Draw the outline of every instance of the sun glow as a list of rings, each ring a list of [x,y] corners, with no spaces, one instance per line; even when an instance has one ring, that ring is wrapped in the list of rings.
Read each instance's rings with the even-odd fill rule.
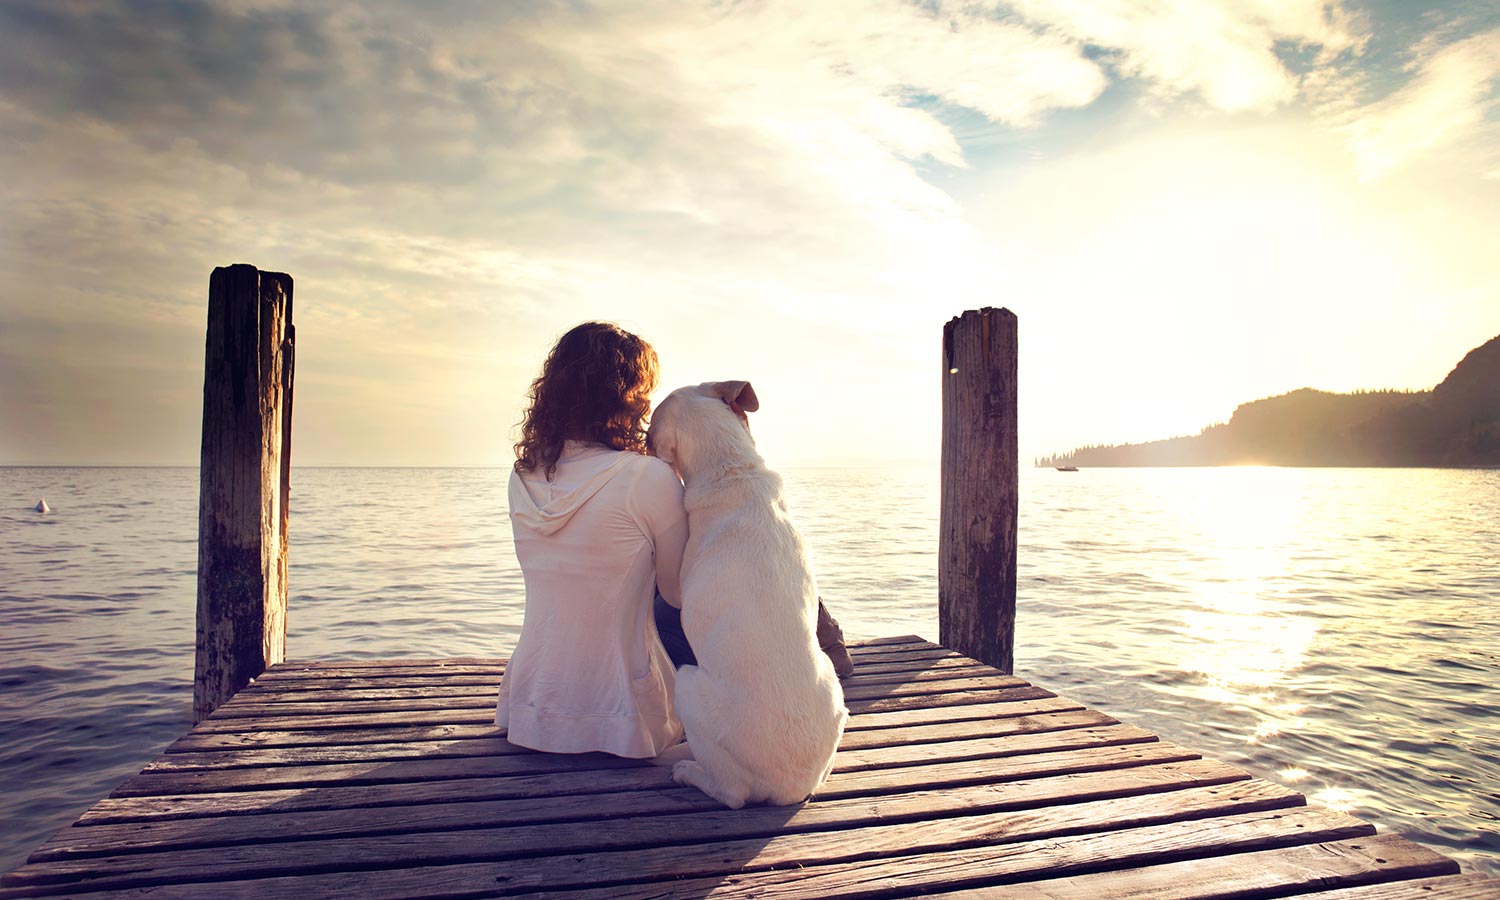
[[[1181,662],[1182,669],[1202,677],[1202,694],[1219,702],[1255,710],[1259,719],[1248,741],[1269,740],[1299,726],[1302,703],[1280,700],[1278,693],[1305,662],[1320,633],[1317,623],[1299,612],[1280,592],[1288,567],[1284,548],[1296,544],[1286,539],[1300,528],[1301,483],[1295,471],[1276,469],[1240,468],[1203,480],[1200,492],[1178,505],[1185,526],[1201,535],[1194,545],[1219,572],[1218,589],[1201,595],[1198,608],[1185,613],[1182,626],[1194,649]]]
[[[1022,329],[1022,379],[1031,401],[1023,405],[1023,434],[1056,434],[1038,455],[1090,444],[1137,442],[1189,435],[1230,418],[1238,404],[1306,387],[1337,391],[1387,387],[1425,389],[1440,381],[1460,355],[1494,333],[1495,308],[1485,309],[1471,279],[1493,284],[1493,266],[1469,237],[1493,228],[1493,214],[1442,187],[1444,210],[1470,224],[1455,237],[1428,217],[1438,208],[1432,185],[1399,178],[1361,184],[1339,134],[1300,122],[1221,121],[1188,129],[1165,127],[1112,145],[1040,160],[1025,169],[1004,171],[984,191],[989,203],[972,213],[982,230],[995,236],[1003,271],[1002,295],[1015,298]],[[1402,308],[1416,296],[1432,297],[1438,311],[1424,318],[1424,339],[1450,342],[1449,359],[1417,359],[1384,312]]]

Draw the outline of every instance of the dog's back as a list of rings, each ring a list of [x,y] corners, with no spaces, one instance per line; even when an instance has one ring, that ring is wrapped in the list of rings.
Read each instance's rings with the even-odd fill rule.
[[[674,767],[674,778],[698,787],[733,808],[756,800],[788,805],[806,799],[828,775],[847,715],[838,679],[815,637],[817,590],[804,542],[787,514],[779,477],[764,466],[746,432],[737,447],[731,430],[718,442],[698,442],[686,494],[690,536],[682,568],[683,627],[700,663],[677,674],[675,706],[684,723],[694,759]],[[670,396],[661,408],[678,431],[696,425],[693,416],[671,416]],[[718,448],[718,457],[702,455],[703,447]]]

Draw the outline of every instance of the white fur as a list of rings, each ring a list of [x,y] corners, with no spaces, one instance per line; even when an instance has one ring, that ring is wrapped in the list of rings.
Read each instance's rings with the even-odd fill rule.
[[[759,405],[746,382],[723,382],[678,389],[662,402],[653,416],[649,439],[653,451],[683,476],[690,534],[681,569],[682,625],[700,663],[678,670],[674,706],[684,724],[692,758],[674,762],[673,779],[696,787],[733,809],[754,801],[790,806],[809,797],[828,775],[848,715],[838,678],[815,638],[817,593],[806,547],[790,519],[781,494],[781,479],[767,468],[755,449],[742,413]]]

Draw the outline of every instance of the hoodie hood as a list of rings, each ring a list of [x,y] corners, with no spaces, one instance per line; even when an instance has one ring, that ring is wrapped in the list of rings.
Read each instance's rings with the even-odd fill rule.
[[[522,474],[513,470],[509,485],[509,504],[511,520],[519,527],[523,526],[542,535],[550,535],[564,527],[576,512],[637,455],[628,451],[616,451],[597,445],[579,444],[571,441],[566,445],[552,481],[547,480],[541,473]]]

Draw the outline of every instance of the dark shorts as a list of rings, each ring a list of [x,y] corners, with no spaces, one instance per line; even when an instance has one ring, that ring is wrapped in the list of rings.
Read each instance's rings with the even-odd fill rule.
[[[687,665],[696,665],[697,660],[682,629],[680,611],[668,604],[659,592],[655,595],[653,611],[659,637],[673,664],[677,668]]]

